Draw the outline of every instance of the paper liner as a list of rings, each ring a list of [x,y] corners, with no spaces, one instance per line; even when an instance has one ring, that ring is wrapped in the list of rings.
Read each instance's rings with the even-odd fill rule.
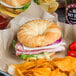
[[[3,67],[6,65],[20,63],[24,61],[25,60],[22,60],[17,57],[13,54],[11,53],[15,50],[11,48],[9,50],[9,47],[11,47],[12,41],[13,40],[15,36],[17,31],[21,25],[22,25],[26,22],[30,20],[37,19],[45,19],[50,21],[53,22],[57,23],[57,18],[57,14],[53,13],[55,14],[50,14],[41,9],[39,6],[32,2],[31,6],[24,12],[22,13],[12,20],[10,22],[8,26],[8,29],[2,30],[0,30],[0,70],[3,70]],[[58,24],[60,27],[62,31],[64,40],[66,41],[66,44],[67,42],[69,46],[69,42],[70,43],[76,38],[75,33],[74,34],[75,30],[75,27],[72,31],[72,29],[73,26],[62,23],[59,23],[58,21]],[[65,52],[63,52],[56,54],[55,57],[64,57],[65,56]],[[73,31],[74,30],[74,32]]]

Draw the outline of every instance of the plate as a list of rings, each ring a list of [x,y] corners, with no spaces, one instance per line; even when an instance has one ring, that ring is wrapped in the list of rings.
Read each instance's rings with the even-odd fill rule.
[[[0,76],[11,76],[6,73],[2,71],[0,71]]]

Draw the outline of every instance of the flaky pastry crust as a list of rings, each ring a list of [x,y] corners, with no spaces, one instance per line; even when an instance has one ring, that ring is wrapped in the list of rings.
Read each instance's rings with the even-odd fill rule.
[[[61,37],[61,33],[60,29],[57,25],[57,24],[50,22],[46,20],[31,20],[33,21],[28,21],[28,22],[21,26],[17,33],[17,37],[19,42],[28,47],[40,47],[45,46],[49,44],[52,44],[53,43]]]

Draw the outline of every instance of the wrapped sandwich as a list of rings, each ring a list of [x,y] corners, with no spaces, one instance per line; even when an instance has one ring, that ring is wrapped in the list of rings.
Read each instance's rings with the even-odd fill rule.
[[[50,13],[52,13],[56,11],[59,5],[57,1],[55,0],[34,0],[34,2],[41,6],[44,10]]]
[[[31,2],[31,0],[1,0],[0,3],[0,12],[6,14],[11,17],[15,17],[16,16],[20,13],[24,11],[30,6]],[[10,8],[10,6],[11,6],[11,7]],[[20,7],[20,8],[19,9],[19,7]]]
[[[55,52],[62,51],[66,50],[65,49],[64,45],[66,44],[62,41],[62,37],[60,29],[57,25],[57,24],[51,22],[47,20],[40,20],[36,19],[38,20],[34,20],[26,22],[25,24],[21,26],[17,33],[17,39],[16,43],[15,40],[13,44],[15,48],[16,55],[24,59],[28,58],[33,59],[39,59],[43,58],[50,59],[54,54],[55,56]]]

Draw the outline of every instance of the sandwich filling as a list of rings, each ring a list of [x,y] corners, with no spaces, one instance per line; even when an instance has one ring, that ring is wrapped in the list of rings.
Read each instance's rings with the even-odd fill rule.
[[[33,48],[29,48],[23,45],[19,42],[17,42],[15,46],[16,54],[18,56],[22,57],[26,56],[27,59],[27,57],[34,58],[32,57],[36,58],[34,57],[40,57],[40,58],[44,56],[44,55],[48,57],[49,57],[49,56],[52,52],[56,52],[63,51],[65,50],[65,46],[64,48],[65,43],[63,42],[61,38],[52,44],[47,45],[44,47],[39,47]]]

